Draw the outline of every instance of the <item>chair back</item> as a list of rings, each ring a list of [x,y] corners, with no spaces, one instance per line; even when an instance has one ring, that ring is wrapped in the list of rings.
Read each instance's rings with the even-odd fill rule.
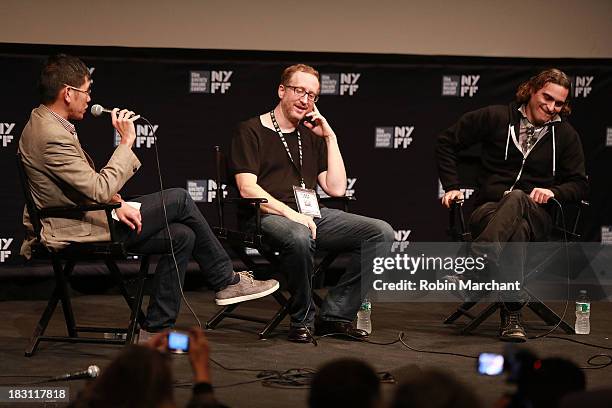
[[[17,161],[17,165],[20,182],[24,196],[25,201],[30,220],[31,223],[38,239],[40,242],[40,235],[42,227],[41,225],[38,208],[36,206],[31,192],[29,180],[23,163],[23,159],[21,153],[18,151],[16,157]]]

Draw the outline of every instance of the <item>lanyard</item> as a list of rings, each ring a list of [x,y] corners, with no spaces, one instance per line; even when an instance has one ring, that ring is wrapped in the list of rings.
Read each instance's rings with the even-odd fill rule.
[[[280,138],[284,146],[290,160],[293,165],[297,171],[300,178],[300,183],[302,188],[305,188],[305,183],[302,175],[301,170],[303,163],[303,153],[302,149],[301,136],[298,128],[296,126],[296,131],[297,135],[300,167],[297,166],[293,159],[286,140],[276,120],[275,115],[273,109],[270,113],[271,119],[276,131]]]

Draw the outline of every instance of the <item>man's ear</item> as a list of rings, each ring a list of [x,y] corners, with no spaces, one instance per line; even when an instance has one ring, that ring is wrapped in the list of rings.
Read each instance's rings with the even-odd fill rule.
[[[71,102],[72,97],[69,91],[69,88],[67,87],[63,87],[60,91],[60,96],[63,101],[67,104]]]
[[[281,99],[283,98],[286,91],[286,89],[281,83],[278,88],[278,93],[279,99]]]

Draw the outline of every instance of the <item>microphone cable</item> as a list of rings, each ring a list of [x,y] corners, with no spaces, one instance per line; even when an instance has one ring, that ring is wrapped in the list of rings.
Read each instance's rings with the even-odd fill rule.
[[[154,147],[157,170],[160,189],[160,196],[164,217],[165,224],[169,242],[170,250],[175,268],[177,280],[180,290],[181,298],[196,321],[200,329],[202,329],[202,324],[200,320],[185,296],[177,262],[176,260],[172,237],[169,225],[164,195],[163,181],[161,172],[161,168],[158,149],[158,141],[154,127],[147,118],[141,116],[140,118],[144,120],[151,130],[154,141]],[[185,278],[187,273],[185,269]]]
[[[567,227],[565,221],[565,217],[562,205],[558,200],[553,197],[549,199],[558,206],[561,215],[561,219],[563,231],[563,243],[565,251],[566,263],[566,296],[564,309],[562,314],[557,323],[549,330],[544,334],[527,337],[531,340],[542,338],[546,337],[558,328],[564,321],[569,306],[570,288],[570,263],[569,244],[567,236]]]

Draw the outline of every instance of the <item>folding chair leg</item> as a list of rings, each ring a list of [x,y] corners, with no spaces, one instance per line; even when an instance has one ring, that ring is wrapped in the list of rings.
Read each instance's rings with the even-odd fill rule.
[[[53,292],[51,297],[48,302],[46,307],[42,314],[40,319],[35,328],[30,340],[30,342],[24,353],[26,357],[30,357],[34,355],[40,342],[40,338],[44,335],[49,322],[56,308],[60,298],[59,293],[59,289],[56,285]]]
[[[467,334],[476,328],[497,310],[500,308],[500,303],[496,302],[491,304],[483,311],[464,327],[461,330],[461,334]]]
[[[208,329],[215,329],[218,324],[226,317],[234,311],[241,303],[235,303],[224,307],[214,315],[211,319],[206,322],[205,327]]]
[[[115,261],[111,259],[107,259],[105,262],[119,289],[123,297],[132,311],[134,308],[134,302],[138,300],[138,294],[135,296],[130,295],[125,285],[125,282]],[[140,279],[146,279],[148,273],[149,265],[149,255],[143,255],[141,261],[138,278],[140,284]],[[140,308],[142,304],[142,299],[140,299],[140,306],[137,310],[138,314],[138,321],[143,323],[145,317]],[[144,289],[144,280],[142,281]]]
[[[462,316],[466,316],[471,320],[477,318],[468,312],[471,308],[477,304],[477,302],[465,302],[457,308],[451,315],[444,320],[443,324],[449,324],[453,323]]]
[[[288,304],[281,306],[272,319],[268,322],[264,328],[259,334],[259,339],[265,339],[280,323],[287,316],[288,312]]]
[[[142,258],[138,278],[138,286],[136,295],[132,302],[131,307],[130,325],[129,325],[126,337],[126,344],[131,344],[135,337],[136,327],[138,323],[143,324],[145,317],[141,310],[144,293],[144,288],[149,267],[149,256],[145,254]]]
[[[559,326],[566,334],[575,334],[574,328],[572,327],[553,311],[544,304],[538,301],[536,302],[530,302],[526,305],[547,324],[551,326],[556,326],[559,322]]]
[[[78,337],[74,316],[69,293],[67,279],[73,271],[74,265],[74,261],[67,261],[62,271],[61,263],[58,258],[53,258],[53,266],[56,278],[56,282],[60,299],[62,304],[62,308],[69,337]]]

